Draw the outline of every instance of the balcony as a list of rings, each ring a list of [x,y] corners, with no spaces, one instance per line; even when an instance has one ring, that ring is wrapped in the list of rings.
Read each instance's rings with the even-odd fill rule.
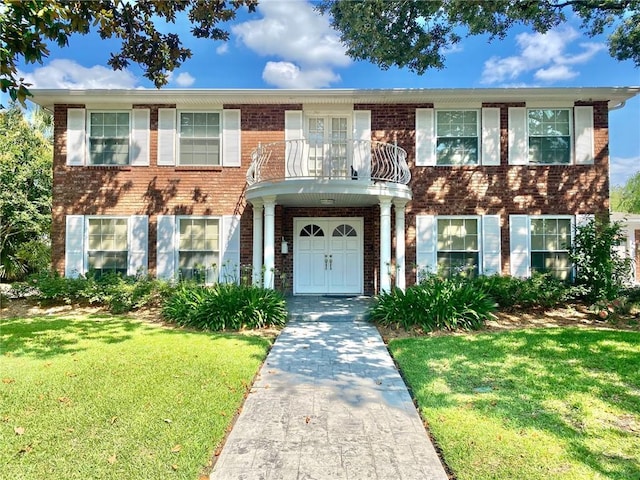
[[[292,180],[321,182],[325,184],[333,182],[352,181],[362,184],[377,184],[381,182],[403,185],[407,185],[411,177],[406,160],[406,151],[395,144],[366,140],[352,140],[342,139],[327,143],[319,143],[301,139],[284,141],[260,145],[252,152],[252,162],[246,176],[249,187],[264,183],[274,183]]]

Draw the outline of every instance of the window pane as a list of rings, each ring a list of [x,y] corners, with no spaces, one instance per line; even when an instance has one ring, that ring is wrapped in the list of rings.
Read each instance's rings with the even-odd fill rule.
[[[91,123],[90,127],[89,148],[90,163],[96,165],[124,165],[129,163],[129,112],[92,112],[89,117]]]
[[[220,165],[219,155],[220,135],[220,113],[214,112],[184,112],[180,114],[180,154],[179,163],[182,165]]]
[[[204,282],[211,283],[217,281],[219,257],[219,219],[192,219],[184,218],[179,221],[179,267],[182,278],[193,279]]]
[[[531,267],[533,272],[544,273],[549,273],[562,280],[568,280],[571,278],[572,266],[567,252],[533,252],[531,258]]]
[[[478,275],[479,269],[479,252],[438,252],[437,257],[438,269],[438,273],[446,277],[458,274],[465,274],[470,276],[474,276]]]
[[[568,109],[549,109],[545,110],[528,110],[528,116],[529,138],[529,162],[539,164],[550,164],[554,163],[565,164],[570,162],[570,115]]]
[[[465,138],[459,137],[457,138],[438,138],[436,150],[437,160],[437,164],[442,165],[446,164],[457,165],[478,164],[478,141],[477,137]]]
[[[479,250],[478,233],[478,223],[476,219],[470,219],[458,218],[456,219],[438,219],[437,226],[437,248],[439,252],[453,251],[462,252],[476,252]]]

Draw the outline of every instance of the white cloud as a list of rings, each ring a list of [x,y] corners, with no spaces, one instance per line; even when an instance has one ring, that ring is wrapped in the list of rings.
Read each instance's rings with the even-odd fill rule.
[[[229,50],[229,46],[227,42],[224,42],[215,49],[217,50],[215,50],[217,54],[222,55],[226,54]]]
[[[88,89],[121,89],[134,88],[138,86],[138,78],[130,72],[126,70],[115,71],[108,67],[97,65],[90,67],[85,67],[72,60],[64,59],[55,59],[44,66],[35,68],[32,73],[24,72],[19,72],[20,76],[24,77],[27,83],[31,83],[33,88]]]
[[[538,80],[547,82],[551,82],[559,80],[564,80],[568,79],[573,78],[579,74],[565,65],[553,65],[548,68],[541,68],[535,72],[534,77]]]
[[[183,87],[190,87],[195,82],[195,78],[187,72],[183,72],[179,74],[178,74],[176,78],[175,77],[175,82],[178,86]]]
[[[277,62],[268,61],[263,72],[263,79],[274,85],[281,86],[285,84],[292,88],[310,88],[328,86],[328,82],[336,82],[340,77],[332,71],[336,68],[348,66],[351,62],[337,34],[331,27],[327,18],[316,11],[309,2],[301,0],[292,1],[262,0],[257,8],[264,18],[242,23],[232,27],[232,31],[245,46],[262,56],[271,57],[281,61]],[[284,76],[278,79],[278,73]]]
[[[312,68],[302,69],[296,65],[290,62],[267,62],[262,77],[266,82],[279,88],[301,89],[308,88],[319,88],[328,86],[332,83],[337,81],[341,78],[329,68]]]
[[[583,50],[577,53],[566,52],[569,45],[581,35],[574,29],[570,27],[549,31],[545,34],[537,33],[522,33],[516,36],[516,42],[520,51],[518,55],[507,57],[493,57],[486,61],[482,75],[481,82],[487,84],[493,84],[516,79],[525,73],[534,71],[534,78],[540,81],[549,82],[568,80],[580,74],[569,66],[588,62],[593,56],[603,49],[604,45],[596,43],[581,43],[577,46]]]
[[[626,158],[618,157],[611,157],[610,162],[610,186],[621,186],[625,184],[629,178],[640,171],[640,156]]]

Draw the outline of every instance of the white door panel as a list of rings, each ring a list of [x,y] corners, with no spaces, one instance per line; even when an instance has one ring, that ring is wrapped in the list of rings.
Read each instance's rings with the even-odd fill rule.
[[[294,294],[361,294],[363,290],[363,242],[362,238],[363,222],[361,218],[300,218],[294,220],[295,237],[294,242]]]

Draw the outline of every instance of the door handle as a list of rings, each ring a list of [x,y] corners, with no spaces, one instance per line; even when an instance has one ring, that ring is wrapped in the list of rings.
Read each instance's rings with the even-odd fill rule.
[[[329,269],[332,270],[332,255],[329,255]]]
[[[325,270],[327,270],[328,264],[328,257],[325,253],[324,258]]]

